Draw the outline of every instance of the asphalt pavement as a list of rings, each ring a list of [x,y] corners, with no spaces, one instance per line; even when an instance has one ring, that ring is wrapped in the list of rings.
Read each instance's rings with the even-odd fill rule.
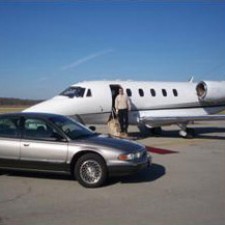
[[[110,179],[104,187],[93,189],[86,189],[81,186],[69,176],[65,175],[0,171],[0,225],[77,225],[113,225],[117,224],[126,225],[225,225],[225,122],[215,122],[199,123],[193,125],[197,136],[193,139],[184,139],[179,137],[174,126],[165,128],[159,137],[141,137],[135,127],[129,128],[131,138],[148,146],[153,158],[153,163],[151,167],[133,176]],[[107,133],[106,126],[98,126],[97,131]]]

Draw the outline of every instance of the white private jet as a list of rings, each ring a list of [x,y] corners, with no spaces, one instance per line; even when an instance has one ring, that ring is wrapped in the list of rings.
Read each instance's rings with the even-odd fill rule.
[[[179,134],[183,137],[188,137],[192,130],[187,128],[188,124],[198,120],[225,120],[225,115],[219,115],[215,113],[225,110],[225,81],[203,81],[196,83],[191,80],[188,82],[157,82],[135,81],[123,81],[115,80],[113,81],[85,81],[74,84],[58,95],[52,98],[27,109],[24,111],[31,112],[41,112],[62,114],[75,117],[77,120],[86,124],[106,124],[110,117],[114,104],[115,97],[118,93],[118,89],[122,87],[126,92],[130,99],[131,105],[131,109],[129,113],[129,124],[138,125],[140,131],[145,132],[151,130],[152,132],[156,131],[160,131],[161,126],[175,124],[177,124],[180,128]]]

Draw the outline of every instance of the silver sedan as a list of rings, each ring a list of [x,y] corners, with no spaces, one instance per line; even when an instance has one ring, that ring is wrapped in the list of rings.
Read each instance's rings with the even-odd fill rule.
[[[12,114],[4,114],[0,115],[0,168],[5,169],[12,169],[44,171],[65,172],[72,174],[80,184],[86,187],[98,187],[104,184],[108,176],[123,175],[131,174],[140,170],[150,165],[151,157],[144,146],[136,142],[121,139],[95,133],[79,123],[69,118],[60,115],[37,113],[14,113]]]

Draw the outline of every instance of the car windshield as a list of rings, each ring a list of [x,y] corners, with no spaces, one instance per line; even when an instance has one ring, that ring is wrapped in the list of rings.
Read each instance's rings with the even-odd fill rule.
[[[52,117],[50,117],[49,120],[54,123],[57,127],[67,135],[70,139],[75,140],[79,138],[84,138],[89,137],[94,135],[94,133],[90,130],[84,126],[82,124],[78,123],[72,119],[66,117],[54,116]]]
[[[65,96],[72,98],[75,97],[83,97],[85,92],[85,88],[79,87],[72,87],[74,86],[70,87],[65,90],[61,93],[59,94]]]

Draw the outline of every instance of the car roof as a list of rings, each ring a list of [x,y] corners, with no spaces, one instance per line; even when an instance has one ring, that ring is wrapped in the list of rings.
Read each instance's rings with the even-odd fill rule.
[[[0,114],[0,117],[10,116],[13,117],[19,116],[20,117],[24,116],[25,117],[29,116],[42,118],[46,118],[54,116],[59,117],[63,117],[62,115],[54,114],[47,113],[35,112],[14,112],[10,113],[6,113]]]

